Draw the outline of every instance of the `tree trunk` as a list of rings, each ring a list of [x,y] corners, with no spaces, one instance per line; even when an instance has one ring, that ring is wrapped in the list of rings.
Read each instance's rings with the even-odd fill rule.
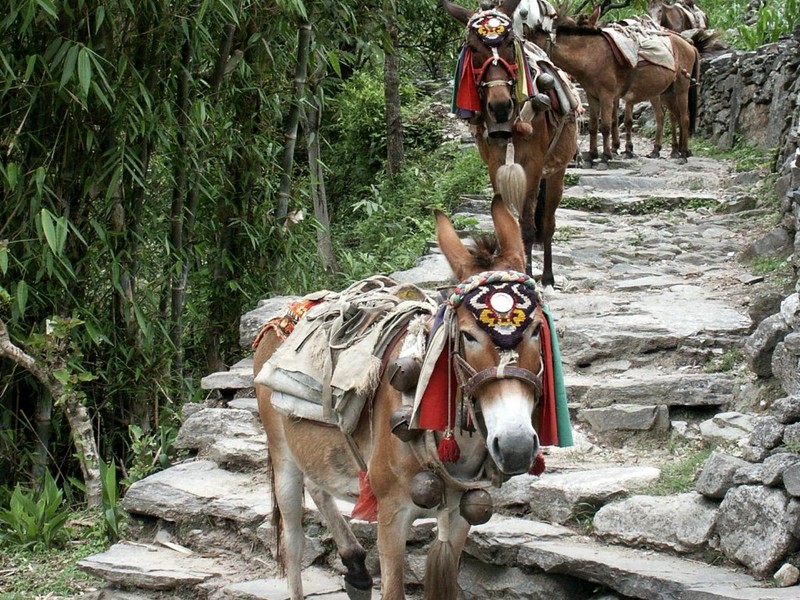
[[[285,145],[281,165],[281,172],[276,213],[276,219],[280,225],[287,217],[291,192],[292,174],[297,134],[306,82],[308,64],[312,34],[310,22],[304,22],[299,26],[298,37],[298,47],[294,78],[294,94],[284,130]]]
[[[35,358],[29,355],[11,341],[5,322],[0,319],[0,355],[8,358],[31,373],[49,392],[56,405],[63,408],[69,424],[72,439],[81,468],[85,484],[87,504],[93,508],[102,508],[102,490],[99,469],[99,453],[91,421],[85,407],[81,404],[77,391],[70,386],[65,387],[53,374],[66,365],[66,356],[62,353],[56,353],[53,364],[40,365]]]
[[[399,63],[397,54],[398,38],[398,30],[395,11],[392,2],[388,1],[386,5],[386,11],[387,29],[389,46],[384,48],[384,83],[387,141],[387,175],[392,176],[400,172],[404,161],[403,130],[400,109],[400,94]]]
[[[319,128],[321,119],[321,104],[319,96],[316,90],[312,90],[305,113],[304,131],[306,136],[311,185],[311,191],[315,217],[321,226],[317,231],[317,237],[320,256],[324,269],[329,272],[338,272],[338,266],[332,246],[330,231],[330,223],[324,177],[324,171],[320,156]]]
[[[176,350],[175,360],[176,372],[180,375],[183,369],[183,354],[182,347],[183,325],[183,312],[184,308],[189,269],[193,261],[190,251],[193,239],[194,227],[199,206],[200,192],[200,184],[203,174],[204,165],[209,151],[205,148],[199,154],[191,188],[189,188],[185,205],[182,210],[181,231],[177,237],[181,244],[180,260],[182,261],[182,267],[178,278],[174,281],[172,299],[172,337]],[[216,64],[209,83],[209,97],[213,99],[219,91],[223,80],[226,73],[236,27],[233,23],[227,23],[224,29]]]

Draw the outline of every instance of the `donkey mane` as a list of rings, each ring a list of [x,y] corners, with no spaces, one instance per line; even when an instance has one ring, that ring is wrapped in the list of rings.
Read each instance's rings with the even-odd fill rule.
[[[489,270],[492,266],[497,258],[500,254],[500,248],[498,240],[494,233],[478,234],[475,238],[475,248],[469,250],[477,266],[484,270]]]
[[[577,36],[601,36],[603,34],[600,28],[592,28],[585,26],[570,24],[558,24],[555,29],[556,34],[572,35]]]

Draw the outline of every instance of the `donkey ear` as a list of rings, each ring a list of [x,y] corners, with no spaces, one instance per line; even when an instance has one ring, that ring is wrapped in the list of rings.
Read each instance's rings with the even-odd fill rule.
[[[513,15],[522,0],[507,0],[499,7],[499,11],[500,11],[510,17],[513,17]]]
[[[520,271],[524,271],[526,266],[524,246],[522,240],[520,226],[508,208],[500,195],[496,194],[492,200],[491,213],[496,235],[500,248],[503,261],[510,268]]]
[[[596,27],[598,22],[601,15],[601,6],[597,6],[593,11],[590,16],[587,24],[591,27]]]
[[[441,6],[456,20],[466,26],[470,19],[475,13],[475,11],[464,8],[446,0],[440,0]]]
[[[459,237],[451,221],[442,211],[435,210],[437,233],[437,239],[440,247],[451,268],[458,279],[462,280],[471,274],[471,270],[473,266],[473,258]]]

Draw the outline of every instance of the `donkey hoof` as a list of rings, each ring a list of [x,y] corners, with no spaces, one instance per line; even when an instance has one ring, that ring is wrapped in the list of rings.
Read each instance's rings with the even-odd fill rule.
[[[659,159],[660,157],[660,153],[655,151],[653,151],[647,156],[650,158],[655,159]]]
[[[631,151],[626,151],[623,156],[627,159],[633,159],[635,156],[635,154]]]
[[[372,588],[365,589],[361,589],[354,587],[345,580],[345,591],[347,596],[349,600],[371,600],[372,594]]]
[[[678,158],[676,162],[679,164],[685,164],[688,162],[686,157],[681,156],[681,157]]]
[[[598,170],[607,170],[609,167],[608,162],[604,161],[599,161],[595,168]]]

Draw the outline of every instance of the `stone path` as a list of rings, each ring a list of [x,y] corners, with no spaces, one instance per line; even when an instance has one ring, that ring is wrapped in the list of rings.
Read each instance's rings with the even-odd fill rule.
[[[728,163],[693,157],[681,167],[668,160],[634,159],[607,171],[571,170],[554,246],[555,289],[546,294],[559,331],[577,443],[573,449],[550,449],[543,477],[520,476],[510,480],[494,498],[498,514],[488,524],[475,528],[468,542],[460,579],[465,600],[493,597],[560,600],[603,598],[660,600],[787,599],[800,597],[799,588],[771,589],[744,573],[674,555],[607,544],[579,529],[581,510],[591,512],[656,480],[660,466],[676,459],[668,449],[699,438],[736,440],[748,434],[747,416],[730,417],[747,377],[707,368],[727,356],[733,357],[752,327],[747,311],[760,280],[736,259],[762,228],[768,228],[768,214],[752,208],[731,190]],[[226,401],[187,407],[177,446],[190,450],[196,458],[135,483],[127,493],[123,506],[134,515],[128,540],[81,562],[81,566],[110,583],[97,597],[130,600],[150,598],[286,599],[285,584],[276,574],[264,460],[264,439],[248,389],[253,379],[248,358],[228,371],[203,378],[203,387]],[[344,599],[338,560],[310,499],[306,502],[308,536],[305,578],[309,598]],[[432,520],[417,521],[408,547],[409,598],[419,597],[425,545],[431,538]],[[428,288],[446,284],[451,274],[435,248],[415,268],[393,276]],[[285,298],[266,301],[242,319],[241,340],[246,348],[260,324],[287,304]],[[488,229],[487,197],[466,198],[460,213]],[[371,571],[375,572],[374,525],[354,521],[354,529],[370,552]],[[676,512],[696,499],[678,497]]]

